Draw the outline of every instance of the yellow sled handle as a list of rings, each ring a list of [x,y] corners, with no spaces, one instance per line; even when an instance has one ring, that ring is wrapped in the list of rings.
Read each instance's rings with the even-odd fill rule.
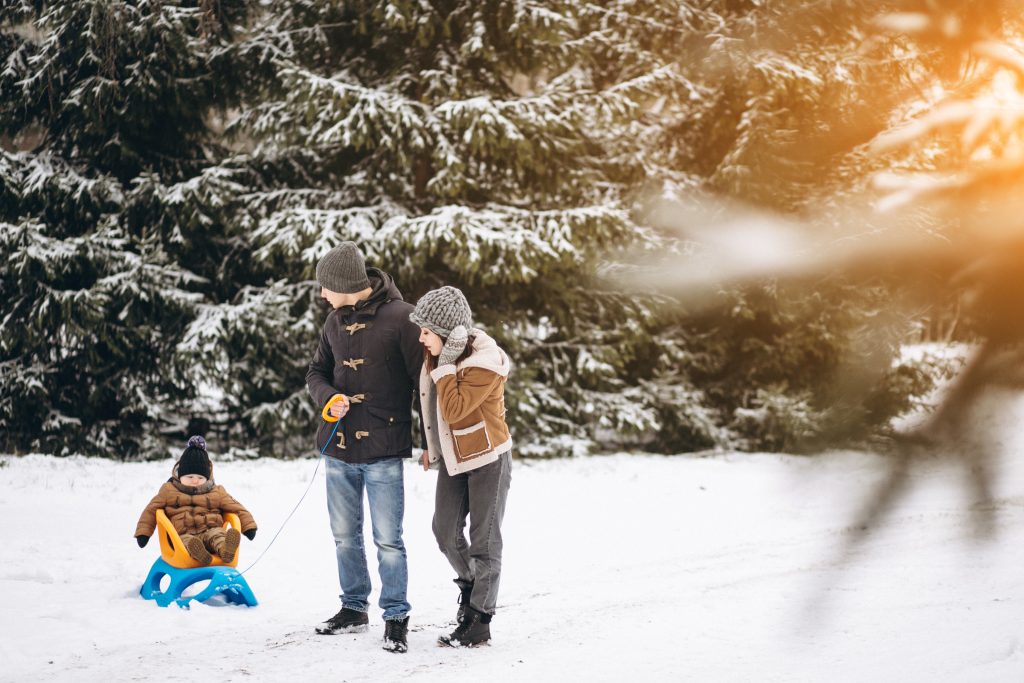
[[[335,417],[330,414],[330,409],[336,402],[347,402],[348,398],[343,394],[336,394],[330,398],[322,410],[322,417],[327,422],[337,422],[340,418]]]

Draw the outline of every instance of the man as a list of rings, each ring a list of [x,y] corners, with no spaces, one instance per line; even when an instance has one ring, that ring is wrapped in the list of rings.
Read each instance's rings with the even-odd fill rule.
[[[390,277],[379,269],[366,267],[363,255],[355,243],[346,241],[325,254],[317,264],[316,275],[324,299],[331,305],[317,349],[306,374],[307,388],[324,417],[317,434],[317,447],[322,450],[328,437],[326,465],[328,511],[335,541],[341,591],[342,610],[315,629],[320,635],[367,631],[371,586],[363,540],[363,491],[368,499],[374,542],[377,547],[382,588],[379,602],[385,622],[384,650],[406,652],[409,605],[406,598],[408,574],[402,531],[404,504],[403,463],[411,454],[411,410],[424,353],[418,341],[419,328],[408,319],[413,307],[405,301]],[[330,437],[334,424],[340,418],[335,435]]]

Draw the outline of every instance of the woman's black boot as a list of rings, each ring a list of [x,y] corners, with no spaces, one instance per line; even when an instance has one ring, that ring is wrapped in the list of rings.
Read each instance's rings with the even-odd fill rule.
[[[471,607],[467,607],[464,619],[450,635],[439,637],[438,641],[439,645],[451,647],[473,647],[488,644],[490,640],[490,627],[491,615],[482,613]]]
[[[461,624],[464,619],[466,611],[470,603],[470,598],[474,585],[471,581],[467,584],[456,581],[460,588],[460,595],[458,599],[459,609],[458,607],[456,618],[456,623]]]

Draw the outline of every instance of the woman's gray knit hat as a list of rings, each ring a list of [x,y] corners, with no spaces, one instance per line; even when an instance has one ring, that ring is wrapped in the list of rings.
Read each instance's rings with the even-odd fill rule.
[[[428,292],[421,297],[409,317],[414,324],[429,329],[442,338],[447,339],[454,328],[460,325],[464,326],[469,334],[473,329],[472,312],[467,300],[460,290],[451,286],[445,286]]]
[[[335,293],[348,294],[360,292],[370,287],[363,255],[359,248],[354,242],[346,241],[327,252],[319,261],[316,268],[316,277],[319,284],[323,287]]]

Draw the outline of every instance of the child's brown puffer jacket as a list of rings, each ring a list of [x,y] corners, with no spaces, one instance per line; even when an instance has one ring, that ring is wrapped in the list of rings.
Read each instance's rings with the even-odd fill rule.
[[[134,536],[152,536],[156,527],[156,510],[162,508],[179,534],[198,534],[208,529],[223,526],[223,514],[230,512],[238,514],[242,532],[258,528],[252,515],[221,486],[214,482],[211,468],[211,478],[200,487],[189,487],[182,484],[177,476],[177,463],[174,464],[171,478],[161,486],[160,490],[147,505],[138,521]]]

